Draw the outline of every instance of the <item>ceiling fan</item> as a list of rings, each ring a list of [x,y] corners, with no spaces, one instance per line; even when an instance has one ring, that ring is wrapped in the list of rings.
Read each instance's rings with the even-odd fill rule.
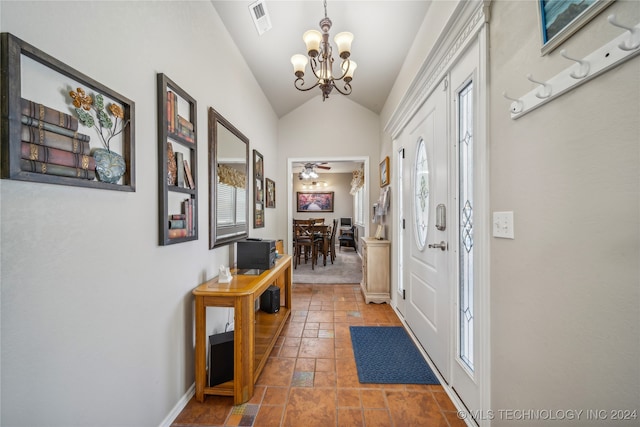
[[[312,178],[315,179],[319,177],[319,176],[315,169],[319,169],[330,170],[331,168],[330,166],[326,166],[329,162],[309,162],[301,164],[302,170],[298,176],[300,180]]]

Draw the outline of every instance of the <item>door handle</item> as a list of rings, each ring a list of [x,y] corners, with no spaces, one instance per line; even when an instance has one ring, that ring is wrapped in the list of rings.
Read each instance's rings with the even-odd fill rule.
[[[429,248],[433,248],[437,249],[438,248],[444,251],[448,249],[448,246],[446,242],[442,241],[440,243],[436,243],[430,244],[428,246]]]

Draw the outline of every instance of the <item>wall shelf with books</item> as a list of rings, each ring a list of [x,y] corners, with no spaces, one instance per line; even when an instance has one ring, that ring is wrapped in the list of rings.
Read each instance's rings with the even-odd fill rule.
[[[198,221],[197,157],[197,103],[193,98],[163,73],[157,73],[158,109],[159,193],[159,244],[163,246],[198,239]]]
[[[134,102],[9,33],[2,33],[0,37],[1,49],[1,67],[0,80],[2,97],[0,106],[2,123],[0,132],[2,168],[1,177],[6,179],[124,191],[135,191],[135,164],[134,160],[135,110]],[[119,170],[116,174],[109,168],[115,161]],[[110,157],[105,166],[102,161],[106,157]],[[118,159],[110,161],[114,154]]]

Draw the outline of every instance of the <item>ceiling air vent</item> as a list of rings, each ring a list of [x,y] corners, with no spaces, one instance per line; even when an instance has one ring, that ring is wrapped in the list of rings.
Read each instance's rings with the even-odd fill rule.
[[[265,0],[259,0],[249,5],[249,9],[253,20],[259,35],[262,35],[272,27],[271,23],[266,6]]]

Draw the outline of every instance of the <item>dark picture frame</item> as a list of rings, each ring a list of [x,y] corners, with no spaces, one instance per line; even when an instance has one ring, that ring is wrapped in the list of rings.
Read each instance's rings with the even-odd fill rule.
[[[269,178],[265,178],[265,208],[276,208],[275,201],[276,193],[275,182]]]
[[[380,186],[381,188],[386,186],[389,185],[389,157],[387,156],[380,164]]]
[[[1,178],[25,181],[130,192],[135,192],[135,102],[28,43],[9,33],[2,32],[0,36],[0,61],[1,65],[0,82],[2,97],[0,108],[3,124],[0,134],[1,146]],[[59,76],[59,87],[52,87],[51,92],[60,91],[66,84],[65,93],[79,86],[88,91],[88,95],[100,94],[121,107],[124,114],[123,121],[128,122],[121,134],[121,147],[117,149],[125,161],[125,171],[120,183],[113,183],[67,176],[37,172],[23,168],[21,156],[22,110],[21,106],[23,75],[23,64],[22,57],[31,59]],[[91,141],[91,148],[101,148],[99,141],[93,134],[93,129],[80,127],[79,133],[88,133],[96,142]],[[62,112],[72,114],[69,100],[64,101],[69,109]],[[38,98],[30,101],[39,102]]]
[[[253,148],[253,170],[254,192],[253,224],[255,228],[261,228],[265,227],[264,214],[265,205],[264,200],[264,158],[260,152]]]
[[[334,191],[329,192],[296,192],[297,212],[334,212]]]
[[[577,31],[607,7],[612,4],[615,0],[539,0],[539,13],[541,30],[542,44],[541,52],[544,55],[550,52],[568,39]]]

